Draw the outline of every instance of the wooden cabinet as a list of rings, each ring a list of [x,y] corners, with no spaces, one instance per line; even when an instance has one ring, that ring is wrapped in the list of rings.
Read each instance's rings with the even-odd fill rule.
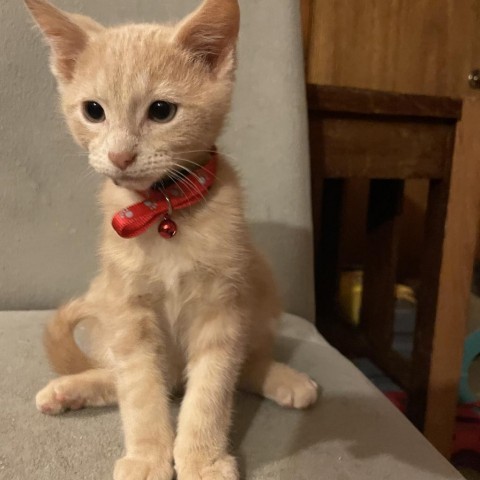
[[[405,93],[462,97],[470,95],[480,95],[480,90],[474,90],[469,85],[468,77],[472,70],[480,67],[480,0],[301,0],[304,28],[304,39],[307,75],[308,82],[326,85],[345,86]],[[400,278],[405,279],[417,276],[420,252],[418,247],[423,237],[423,223],[427,199],[427,183],[420,180],[407,182],[403,217],[400,227]],[[362,231],[365,212],[367,185],[361,181],[350,181],[347,190],[347,204],[345,210],[345,221],[351,234],[351,240],[346,240],[343,250],[346,263],[354,264],[361,263],[364,246]]]
[[[411,401],[410,416],[435,446],[446,456],[450,455],[458,395],[458,383],[468,309],[475,240],[480,220],[480,91],[469,86],[469,73],[480,66],[480,0],[302,0],[305,54],[308,82],[325,86],[367,88],[378,92],[352,92],[350,88],[316,87],[323,101],[310,103],[313,197],[316,249],[317,320],[327,338],[345,352],[369,356],[408,390]],[[393,284],[410,278],[420,279],[414,352],[409,369],[387,350],[392,341]],[[350,264],[360,264],[364,270],[364,283],[360,326],[353,329],[362,341],[352,347],[352,328],[341,334],[345,322],[332,321],[337,311],[332,305],[337,297],[339,271]],[[400,94],[436,95],[431,101],[449,104],[453,100],[441,96],[464,98],[462,120],[452,124],[448,115],[443,125],[431,113],[419,119],[412,111],[398,124],[398,111],[404,98],[412,109],[422,105],[421,97]],[[451,139],[456,139],[448,188],[438,181],[439,172],[430,171],[434,161],[441,171],[443,153],[452,151],[441,138]],[[361,98],[365,99],[361,113],[345,103]],[[387,113],[378,107],[386,100],[394,102],[395,108]],[[389,214],[379,225],[371,220],[376,218],[375,204],[380,215]],[[400,175],[404,168],[414,168],[418,175]],[[341,98],[332,112],[331,103]]]

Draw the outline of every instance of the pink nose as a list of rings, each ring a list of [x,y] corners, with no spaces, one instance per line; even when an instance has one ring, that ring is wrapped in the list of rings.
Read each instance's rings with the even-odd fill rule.
[[[129,166],[135,162],[137,156],[133,153],[129,152],[108,152],[108,156],[111,162],[121,170],[126,170]]]

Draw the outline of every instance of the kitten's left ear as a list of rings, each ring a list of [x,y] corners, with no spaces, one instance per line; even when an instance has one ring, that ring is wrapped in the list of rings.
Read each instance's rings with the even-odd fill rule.
[[[234,69],[236,48],[240,25],[240,12],[238,0],[204,0],[202,5],[194,12],[179,24],[174,40],[194,56],[204,62],[214,72],[230,72]]]
[[[25,0],[26,5],[45,36],[52,50],[52,70],[59,80],[68,81],[72,79],[77,58],[86,47],[90,37],[103,29],[103,27],[90,18],[79,15],[69,14],[58,9],[45,0]]]

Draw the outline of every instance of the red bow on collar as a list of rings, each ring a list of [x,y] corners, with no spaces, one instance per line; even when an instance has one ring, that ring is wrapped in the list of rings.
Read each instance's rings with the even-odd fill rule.
[[[184,175],[184,180],[179,180],[174,184],[161,189],[157,183],[149,191],[140,193],[145,199],[115,214],[112,220],[112,225],[116,232],[123,238],[133,238],[139,236],[152,226],[156,221],[161,220],[158,230],[161,236],[168,239],[174,237],[177,232],[177,225],[170,217],[175,210],[180,210],[194,205],[202,200],[214,182],[216,174],[218,156],[217,152],[212,152],[210,160],[206,165],[193,172]]]

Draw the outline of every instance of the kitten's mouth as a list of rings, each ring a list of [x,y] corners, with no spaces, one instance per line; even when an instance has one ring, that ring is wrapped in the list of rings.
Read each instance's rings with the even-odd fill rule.
[[[104,172],[113,182],[117,186],[133,191],[142,192],[146,192],[151,189],[161,191],[175,184],[179,186],[184,185],[188,190],[191,181],[188,177],[197,176],[195,172],[207,164],[207,157],[204,162],[192,162],[195,166],[193,168],[167,161],[162,165],[159,175],[149,175],[141,176],[135,174],[135,169],[112,173],[108,172]],[[211,148],[210,157],[216,154],[216,147]]]
[[[123,175],[120,177],[112,178],[113,183],[118,186],[124,188],[134,191],[161,190],[166,188],[180,181],[185,174],[183,170],[172,168],[161,175],[157,177],[135,177],[127,175]]]

